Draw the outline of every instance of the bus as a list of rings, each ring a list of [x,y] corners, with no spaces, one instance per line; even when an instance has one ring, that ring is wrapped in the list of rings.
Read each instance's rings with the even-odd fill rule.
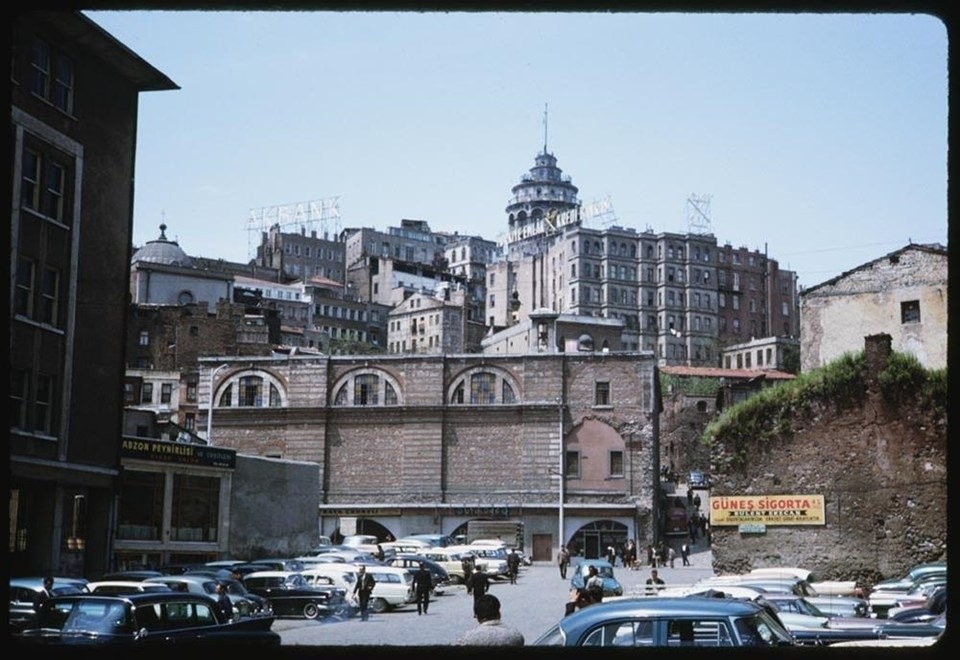
[[[688,532],[688,514],[687,507],[680,498],[674,498],[668,502],[665,514],[665,525],[664,534],[667,536],[685,536]]]

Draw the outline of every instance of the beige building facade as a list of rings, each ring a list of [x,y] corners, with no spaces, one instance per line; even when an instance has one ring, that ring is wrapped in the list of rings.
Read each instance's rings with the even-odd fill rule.
[[[924,367],[934,369],[947,367],[947,314],[948,254],[945,246],[910,244],[900,249],[857,267],[823,283],[801,292],[801,371],[807,371],[822,366],[846,353],[862,350],[863,337],[883,333],[891,335],[893,350],[914,355]]]

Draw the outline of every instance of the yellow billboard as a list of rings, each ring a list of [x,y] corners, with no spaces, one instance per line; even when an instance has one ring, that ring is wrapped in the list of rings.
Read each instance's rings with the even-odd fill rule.
[[[825,525],[824,500],[823,495],[767,495],[745,496],[711,496],[709,504],[710,516],[709,521],[711,526],[739,525],[747,523],[759,523],[767,525]]]

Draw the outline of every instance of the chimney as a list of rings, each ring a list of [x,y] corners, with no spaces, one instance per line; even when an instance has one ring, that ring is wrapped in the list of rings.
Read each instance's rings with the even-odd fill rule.
[[[868,382],[875,382],[879,374],[886,366],[892,351],[892,336],[886,333],[882,333],[874,335],[865,336],[865,347],[866,375]]]

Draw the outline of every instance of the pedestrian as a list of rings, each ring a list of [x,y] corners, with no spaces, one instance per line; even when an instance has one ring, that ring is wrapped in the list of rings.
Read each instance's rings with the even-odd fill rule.
[[[376,546],[376,550],[375,557],[380,561],[384,561],[385,555],[384,551],[381,545],[378,543]]]
[[[470,594],[472,588],[471,583],[471,579],[474,567],[471,554],[464,554],[461,560],[461,568],[463,572],[463,584],[465,585],[467,593]]]
[[[511,549],[507,556],[508,575],[510,583],[515,585],[519,570],[520,564],[520,558],[515,549],[511,548]]]
[[[42,587],[40,591],[38,591],[34,599],[34,609],[38,611],[41,605],[54,596],[53,590],[54,578],[48,575],[43,578],[42,583]]]
[[[231,600],[226,591],[225,585],[221,582],[217,582],[215,590],[218,608],[222,616],[224,621],[230,621],[233,617],[233,605]]]
[[[650,567],[656,567],[656,560],[654,550],[652,545],[648,545],[647,552],[647,562]]]
[[[693,499],[693,504],[695,508],[699,509],[699,508],[701,504],[701,499],[699,495],[700,494],[696,494]]]
[[[523,646],[525,642],[523,635],[517,629],[501,620],[500,601],[494,596],[490,594],[484,594],[474,601],[474,615],[479,625],[461,635],[457,641],[457,645],[496,646]]]
[[[660,567],[665,567],[667,564],[668,556],[666,544],[661,540],[659,547],[659,554],[658,559]]]
[[[676,552],[671,545],[668,549],[668,560],[670,568],[674,568],[674,564],[676,556]]]
[[[585,589],[577,589],[575,588],[571,590],[569,598],[565,605],[565,609],[564,616],[571,614],[577,610],[582,608],[602,601],[602,594],[599,600],[595,591],[589,591]]]
[[[682,543],[681,548],[682,566],[690,566],[689,555],[690,549],[688,543]]]
[[[365,566],[360,565],[358,569],[357,580],[354,586],[353,593],[356,596],[360,611],[361,621],[367,621],[369,615],[368,608],[370,596],[375,586],[376,582],[372,575],[366,572]]]
[[[425,563],[421,561],[418,570],[414,573],[413,580],[413,584],[416,598],[418,615],[423,614],[427,614],[430,598],[430,593],[433,587],[432,576]]]
[[[652,569],[650,572],[650,576],[646,581],[646,595],[656,595],[656,593],[665,588],[665,582],[660,578],[656,569]]]
[[[472,574],[471,581],[471,590],[475,601],[479,598],[487,593],[490,585],[489,578],[483,570],[477,570]]]
[[[566,579],[567,571],[570,561],[570,554],[565,545],[561,545],[558,554],[558,559],[557,559],[560,575],[562,579]]]
[[[588,568],[588,575],[585,581],[584,586],[585,590],[595,595],[599,594],[599,600],[602,600],[603,588],[603,579],[600,575],[596,565],[590,565]]]
[[[612,566],[616,566],[616,554],[613,545],[608,545],[606,553],[607,553],[607,560]]]
[[[702,534],[706,535],[708,526],[708,520],[705,514],[701,513],[699,517],[699,527]]]
[[[693,493],[692,489],[688,489],[687,492],[687,501],[688,505],[692,505],[693,503]]]
[[[699,522],[696,515],[692,515],[688,523],[688,530],[690,537],[692,543],[696,543],[697,533],[697,529],[699,526]]]

